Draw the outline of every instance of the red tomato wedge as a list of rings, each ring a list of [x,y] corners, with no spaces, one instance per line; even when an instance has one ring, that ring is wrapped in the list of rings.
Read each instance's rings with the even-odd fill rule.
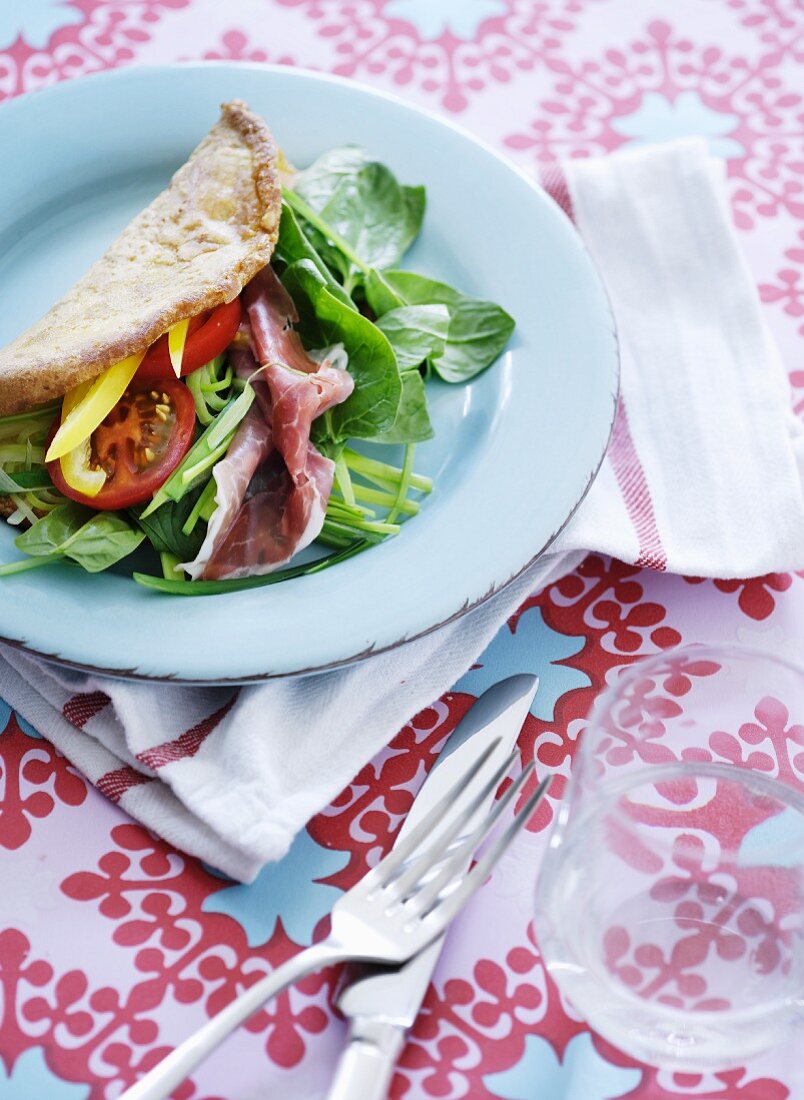
[[[196,316],[190,320],[181,366],[181,375],[184,376],[200,368],[224,351],[237,333],[242,317],[241,299],[237,299]],[[136,378],[149,381],[168,381],[176,377],[169,355],[167,334],[163,334],[149,348],[138,369]]]
[[[91,466],[105,470],[107,482],[96,496],[90,498],[66,483],[59,459],[47,463],[48,472],[55,486],[68,498],[97,510],[118,510],[149,500],[181,461],[193,442],[196,416],[194,400],[186,385],[176,380],[154,383],[135,378],[121,398],[91,435]],[[50,434],[51,439],[61,422],[57,417]]]

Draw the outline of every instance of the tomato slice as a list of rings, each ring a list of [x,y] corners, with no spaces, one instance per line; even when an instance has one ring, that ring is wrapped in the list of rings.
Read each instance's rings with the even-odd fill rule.
[[[194,400],[186,385],[176,380],[160,382],[155,388],[153,383],[135,378],[90,438],[90,466],[106,471],[106,483],[96,495],[88,496],[69,485],[64,477],[59,459],[47,463],[48,472],[55,486],[68,498],[98,510],[115,510],[129,507],[151,498],[185,456],[193,441],[196,416]],[[52,437],[60,422],[58,416],[51,430]]]
[[[237,298],[230,302],[190,319],[181,365],[181,375],[184,376],[200,368],[224,351],[236,334],[242,319],[241,299]],[[137,372],[137,378],[150,381],[175,380],[175,372],[170,359],[167,332],[150,346]]]

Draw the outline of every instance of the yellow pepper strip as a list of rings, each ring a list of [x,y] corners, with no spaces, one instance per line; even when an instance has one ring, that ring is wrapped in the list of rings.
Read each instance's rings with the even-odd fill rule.
[[[60,458],[60,463],[62,475],[69,486],[89,497],[95,497],[104,486],[106,479],[105,473],[102,469],[94,470],[90,467],[91,447],[90,441],[88,437],[77,447]],[[90,389],[94,380],[89,380],[68,391],[63,400],[61,418],[63,422],[74,408],[83,401]]]
[[[181,375],[181,366],[187,335],[189,323],[189,317],[173,325],[168,331],[168,349],[170,358],[175,374],[178,379]]]
[[[90,466],[91,452],[90,440],[86,439],[79,446],[60,458],[61,471],[65,481],[70,487],[88,497],[95,497],[103,488],[106,482],[106,472],[102,469],[95,469]]]
[[[68,485],[86,496],[97,496],[106,482],[106,474],[101,470],[92,470],[89,464],[91,449],[89,440],[86,439],[73,450],[69,451],[59,461],[62,466],[62,474]],[[83,382],[66,393],[62,402],[62,423],[70,413],[87,395],[94,379],[90,378],[88,382]]]
[[[62,422],[73,409],[85,398],[91,387],[95,379],[90,379],[74,387],[65,394],[62,400],[61,419]]]
[[[111,367],[98,377],[71,390],[65,397],[65,402],[70,404],[69,410],[63,415],[61,424],[52,441],[46,455],[46,462],[61,457],[74,450],[90,436],[122,396],[137,370],[144,356],[145,351],[129,356]]]

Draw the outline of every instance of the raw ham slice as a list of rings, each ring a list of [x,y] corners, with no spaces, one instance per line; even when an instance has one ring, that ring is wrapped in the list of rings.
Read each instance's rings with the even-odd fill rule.
[[[213,580],[263,574],[277,569],[317,537],[323,524],[334,475],[334,464],[309,441],[313,419],[346,399],[354,388],[351,376],[336,363],[346,361],[342,347],[334,350],[319,364],[304,349],[291,323],[297,317],[293,302],[271,269],[266,267],[243,292],[251,329],[251,341],[258,360],[265,365],[260,377],[253,380],[257,400],[239,428],[224,460],[215,466],[217,508],[210,521],[207,536],[197,559],[184,568],[193,575]],[[249,353],[239,352],[233,368],[240,377],[249,377],[257,367]]]
[[[203,575],[217,544],[230,528],[238,515],[253,476],[273,450],[271,429],[259,407],[255,403],[241,422],[224,458],[215,465],[213,475],[217,486],[215,500],[217,506],[210,519],[204,541],[195,559],[184,567],[193,580]]]
[[[276,452],[256,477],[256,491],[250,490],[234,521],[204,570],[204,579],[234,578],[268,573],[289,561],[291,557],[311,543],[320,532],[333,479],[334,464],[310,445],[305,468],[304,480],[293,479]]]
[[[260,271],[244,289],[242,302],[246,305],[251,334],[251,341],[257,361],[262,364],[282,364],[304,373],[316,371],[316,364],[305,351],[298,333],[292,327],[299,319],[295,305],[287,291],[269,265]]]

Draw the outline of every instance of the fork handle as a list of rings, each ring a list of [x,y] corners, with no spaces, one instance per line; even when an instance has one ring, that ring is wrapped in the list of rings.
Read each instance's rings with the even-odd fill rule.
[[[124,1093],[120,1100],[163,1100],[233,1031],[261,1007],[263,1003],[308,974],[344,960],[344,953],[340,945],[328,939],[306,949],[290,959],[277,969],[251,986],[202,1026]]]

